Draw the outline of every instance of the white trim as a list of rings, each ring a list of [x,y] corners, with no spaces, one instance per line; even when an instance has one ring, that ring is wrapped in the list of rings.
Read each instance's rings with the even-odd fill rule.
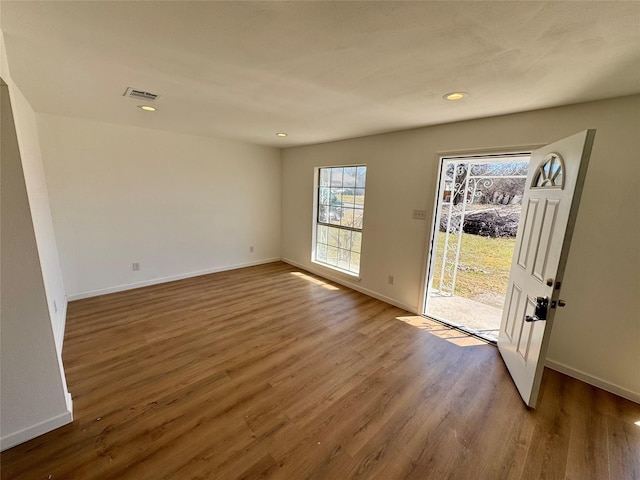
[[[71,301],[87,298],[139,288],[188,278],[242,268],[276,262],[281,260],[278,256],[257,261],[219,267],[202,270],[164,277],[157,278],[129,284],[119,285],[111,287],[72,294],[68,295],[68,300]]]
[[[61,321],[56,333],[55,331],[56,338],[55,339],[56,344],[59,348],[59,353],[61,353],[63,348],[64,336],[66,328],[66,320],[68,305],[68,300],[65,294],[63,301],[63,305],[61,306],[60,317]]]
[[[367,163],[357,163],[355,164],[346,164],[330,166],[320,166],[314,167],[313,210],[311,261],[315,264],[352,277],[360,281],[359,272],[355,273],[350,271],[328,263],[317,260],[317,230],[320,225],[330,228],[346,229],[344,226],[336,225],[329,223],[318,223],[319,197],[319,192],[322,187],[320,185],[320,170],[334,168],[357,168],[362,167],[367,168]],[[363,218],[363,224],[359,231],[364,238],[364,216]],[[356,187],[354,183],[354,188],[361,188],[366,191],[366,186]],[[352,231],[358,231],[355,227]],[[366,192],[364,202],[366,203]],[[364,203],[363,205],[363,215],[364,213]]]
[[[640,393],[637,393],[603,379],[574,368],[551,359],[547,358],[544,365],[549,368],[604,390],[640,404]]]
[[[72,417],[73,413],[73,404],[72,395],[67,391],[64,392],[66,406],[68,411],[71,415]]]
[[[418,311],[420,315],[427,315],[429,286],[430,286],[430,279],[435,261],[432,260],[435,245],[436,231],[439,224],[438,211],[440,207],[442,184],[442,170],[444,163],[442,154],[436,156],[438,166],[436,180],[434,201],[432,215],[432,219],[430,227],[426,234],[428,239],[426,247],[423,251],[423,260],[421,272],[421,284],[420,289],[421,295],[418,301]]]
[[[461,150],[448,150],[436,152],[436,157],[468,157],[477,155],[480,156],[491,156],[510,155],[522,153],[530,156],[532,152],[552,142],[538,144],[503,147],[473,148]]]
[[[0,438],[0,451],[3,451],[56,429],[73,421],[73,417],[71,411],[67,411],[56,416],[36,424]]]
[[[320,169],[324,167],[315,167],[314,170],[313,198],[312,226],[311,227],[312,234],[311,255],[311,261],[315,262],[316,257],[317,239],[317,230],[318,208],[318,201],[319,181]]]
[[[313,265],[304,265],[286,258],[281,258],[282,261],[298,268],[305,270],[342,285],[364,294],[408,311],[417,315],[417,310],[416,306],[411,306],[392,298],[380,294],[376,292],[360,286],[352,281],[358,281],[356,276],[351,282],[347,279],[332,275],[321,269],[317,268]],[[337,274],[342,272],[336,271]]]
[[[431,225],[427,233],[428,240],[423,255],[423,263],[420,288],[421,295],[418,301],[418,310],[421,315],[427,315],[430,280],[433,276],[434,257],[435,240],[439,224],[444,186],[442,175],[445,161],[450,161],[454,160],[479,162],[484,161],[490,162],[503,161],[507,162],[509,158],[528,158],[529,164],[533,151],[544,145],[532,146],[510,147],[502,148],[474,149],[449,152],[439,152],[435,156],[438,167],[436,179],[435,194]],[[448,319],[440,321],[446,324],[450,323]]]
[[[345,277],[345,279],[360,282],[362,278],[357,274],[353,273],[336,266],[331,265],[312,259],[311,262],[319,267],[323,268],[328,269],[330,273],[335,273],[341,275]]]

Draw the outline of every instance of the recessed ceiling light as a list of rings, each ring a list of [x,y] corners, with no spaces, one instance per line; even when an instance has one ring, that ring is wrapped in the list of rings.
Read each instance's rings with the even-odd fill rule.
[[[142,110],[151,112],[156,111],[156,107],[151,106],[147,105],[139,105],[138,108],[142,109]]]
[[[288,135],[288,134],[284,132],[283,132],[276,133],[276,136],[281,137],[287,137]]]
[[[469,94],[462,92],[450,92],[452,93],[445,94],[442,99],[453,101],[460,100],[466,97]]]

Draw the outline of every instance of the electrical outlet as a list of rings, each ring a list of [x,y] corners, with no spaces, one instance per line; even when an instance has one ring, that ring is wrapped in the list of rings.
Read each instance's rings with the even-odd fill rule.
[[[254,251],[254,246],[250,246],[249,249],[250,253],[253,253]]]
[[[394,276],[390,275],[388,277],[388,283],[391,285],[395,284],[394,283]]]
[[[421,220],[425,220],[426,218],[426,210],[414,209],[413,211],[412,218],[414,219]]]
[[[139,262],[136,262],[132,263],[132,270],[135,271],[139,271],[140,269],[140,264]]]

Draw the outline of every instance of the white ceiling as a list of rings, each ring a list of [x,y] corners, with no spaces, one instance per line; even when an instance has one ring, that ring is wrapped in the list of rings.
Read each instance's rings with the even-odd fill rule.
[[[397,2],[15,2],[2,0],[1,23],[12,77],[36,111],[208,136],[222,137],[279,147],[318,143],[422,126],[640,93],[640,2]],[[147,113],[135,108],[140,102],[121,96],[128,86],[160,94],[157,112]],[[453,91],[467,91],[470,97],[458,102],[445,102],[441,95]],[[284,140],[274,135],[282,130],[290,134]]]

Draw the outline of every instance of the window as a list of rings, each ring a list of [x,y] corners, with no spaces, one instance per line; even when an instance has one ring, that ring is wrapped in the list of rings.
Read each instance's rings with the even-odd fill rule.
[[[355,275],[359,275],[365,193],[366,165],[320,168],[318,172],[317,212],[314,261]]]

